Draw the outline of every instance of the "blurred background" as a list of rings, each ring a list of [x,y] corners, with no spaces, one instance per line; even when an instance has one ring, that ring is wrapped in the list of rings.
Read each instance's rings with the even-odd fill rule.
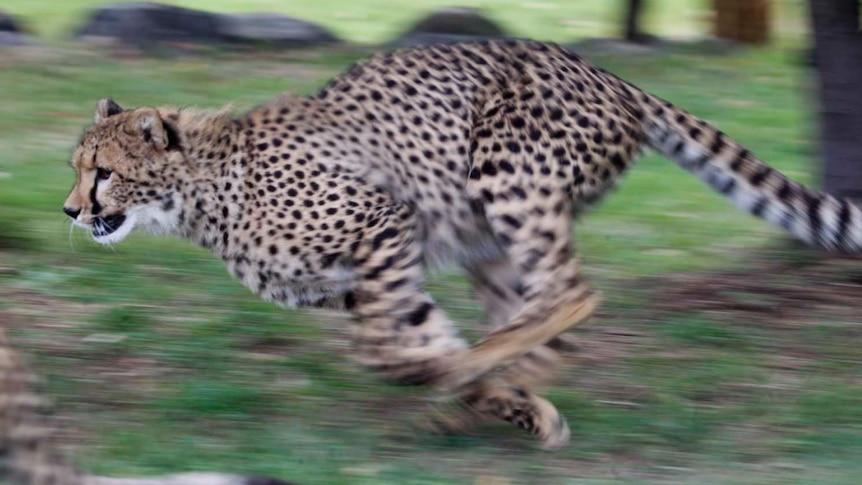
[[[275,476],[305,484],[433,484],[456,483],[615,484],[625,483],[858,484],[862,471],[862,266],[857,259],[828,256],[790,244],[779,231],[739,211],[668,161],[647,155],[612,196],[577,225],[576,236],[588,276],[605,293],[605,306],[589,325],[577,330],[580,346],[568,359],[563,376],[547,394],[571,421],[572,446],[557,454],[538,451],[530,439],[503,425],[462,437],[432,436],[413,429],[426,409],[427,391],[385,385],[351,361],[349,331],[344,315],[319,311],[283,311],[258,300],[227,275],[220,262],[183,241],[138,235],[113,248],[97,247],[59,211],[74,176],[67,164],[83,127],[92,122],[97,99],[110,95],[123,106],[174,104],[213,107],[232,102],[238,114],[282,92],[311,93],[351,63],[378,50],[421,43],[508,36],[557,41],[624,78],[712,122],[793,179],[854,197],[862,187],[862,89],[862,44],[857,0],[607,0],[467,1],[324,0],[313,2],[194,0],[152,4],[107,4],[102,0],[3,0],[0,4],[0,322],[46,380],[42,389],[56,401],[66,430],[64,442],[90,471],[125,475],[200,470],[229,470]],[[473,338],[482,317],[463,278],[456,271],[434,274],[431,291]]]

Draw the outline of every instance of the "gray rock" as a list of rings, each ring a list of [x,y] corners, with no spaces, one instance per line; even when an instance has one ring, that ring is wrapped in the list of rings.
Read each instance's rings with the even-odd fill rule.
[[[32,39],[28,35],[22,23],[10,15],[0,11],[0,46],[19,46],[32,45]]]
[[[26,33],[24,27],[20,22],[10,15],[1,11],[0,12],[0,32],[17,33],[21,34]]]
[[[264,44],[279,47],[309,46],[337,42],[337,38],[323,28],[311,23],[276,14],[220,14],[155,3],[126,3],[108,5],[97,9],[86,23],[75,33],[78,38],[106,38],[135,48],[150,48],[168,44],[199,44],[235,46]]]
[[[109,4],[94,11],[89,20],[76,33],[77,37],[92,38],[109,38],[122,44],[138,47],[151,47],[160,43],[181,43],[186,42],[215,43],[219,41],[217,33],[218,19],[212,14],[183,8],[152,3]]]
[[[283,47],[296,47],[340,42],[338,38],[322,27],[312,23],[277,14],[255,13],[250,14],[224,15],[220,16],[219,32],[226,41],[232,43],[260,43]]]
[[[465,7],[450,7],[438,10],[420,20],[391,44],[397,47],[446,43],[465,42],[507,37],[505,30],[500,26],[482,15],[478,10]]]

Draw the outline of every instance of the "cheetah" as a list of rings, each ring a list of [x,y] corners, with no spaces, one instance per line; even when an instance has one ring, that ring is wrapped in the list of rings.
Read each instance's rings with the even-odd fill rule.
[[[0,483],[11,485],[292,485],[274,478],[215,473],[189,473],[149,478],[115,478],[89,475],[69,465],[54,447],[57,431],[48,415],[48,402],[34,394],[29,387],[35,379],[20,358],[7,342],[4,330],[0,327]]]
[[[221,258],[231,273],[261,298],[288,307],[300,305],[344,309],[356,319],[356,358],[386,379],[407,384],[424,384],[447,393],[476,419],[503,419],[529,432],[546,448],[564,447],[571,435],[565,418],[536,390],[558,366],[568,330],[592,316],[600,299],[580,275],[572,241],[573,218],[606,195],[644,149],[657,150],[750,213],[782,226],[803,241],[836,250],[858,251],[862,242],[862,211],[851,202],[809,190],[768,166],[737,142],[704,121],[612,75],[557,45],[523,39],[420,47],[380,54],[354,65],[309,97],[284,94],[236,118],[224,111],[143,107],[126,110],[109,98],[99,101],[94,125],[86,130],[71,160],[78,178],[62,209],[100,244],[118,243],[136,229],[188,238]],[[470,346],[424,288],[425,269],[446,264],[462,267],[490,321],[483,339]]]

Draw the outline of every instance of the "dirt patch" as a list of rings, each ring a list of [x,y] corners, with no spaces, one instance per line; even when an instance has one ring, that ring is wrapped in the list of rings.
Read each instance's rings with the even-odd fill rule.
[[[741,321],[757,321],[778,327],[792,326],[811,319],[812,314],[828,314],[833,318],[859,318],[862,301],[862,258],[846,256],[829,256],[806,254],[795,258],[783,253],[778,255],[772,254],[751,259],[750,264],[741,265],[744,269],[723,272],[678,274],[647,278],[636,283],[636,287],[656,288],[650,299],[653,303],[649,311],[651,316],[663,316],[694,311],[710,313],[720,318]]]

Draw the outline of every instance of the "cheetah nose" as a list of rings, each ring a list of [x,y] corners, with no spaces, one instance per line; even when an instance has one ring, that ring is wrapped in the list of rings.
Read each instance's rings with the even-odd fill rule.
[[[63,212],[73,219],[77,218],[81,211],[80,209],[74,209],[67,207],[63,207]]]

